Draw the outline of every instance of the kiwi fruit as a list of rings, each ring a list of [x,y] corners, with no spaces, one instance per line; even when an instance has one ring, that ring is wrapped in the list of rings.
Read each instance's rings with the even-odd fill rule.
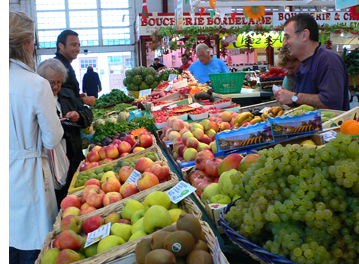
[[[175,224],[171,225],[170,225],[163,228],[162,231],[172,232],[177,231],[177,228]]]
[[[194,250],[201,250],[208,251],[208,247],[206,243],[200,239],[195,243],[195,245],[193,249]]]
[[[164,241],[164,248],[170,251],[177,257],[183,257],[193,250],[195,244],[195,240],[191,233],[188,232],[184,230],[179,230],[173,232],[166,236],[165,240]]]
[[[144,239],[143,239],[136,245],[135,250],[136,259],[138,264],[145,264],[145,260],[146,256],[150,251],[151,253],[151,240],[150,238],[146,238]]]
[[[206,242],[206,239],[203,231],[202,229],[199,239],[205,242]]]
[[[189,253],[186,259],[186,263],[189,264],[212,264],[213,262],[212,256],[207,251],[201,250],[193,250],[193,251]]]
[[[199,221],[194,215],[190,214],[185,214],[187,215],[181,215],[178,219],[176,225],[177,229],[180,230],[184,230],[190,233],[191,233],[195,240],[196,242],[201,236],[202,228],[200,223]]]
[[[164,231],[158,231],[153,234],[151,238],[151,248],[152,250],[159,249],[163,249],[164,247],[164,240],[167,235],[171,233],[172,232]]]
[[[176,264],[186,264],[186,258],[182,258],[176,257]]]
[[[174,254],[170,251],[165,249],[157,249],[148,253],[145,259],[145,264],[176,264],[176,258]]]

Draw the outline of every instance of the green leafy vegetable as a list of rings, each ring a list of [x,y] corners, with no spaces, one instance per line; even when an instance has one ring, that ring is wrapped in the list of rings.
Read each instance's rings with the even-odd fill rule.
[[[102,95],[101,97],[97,99],[95,104],[94,107],[95,108],[103,107],[104,106],[115,103],[129,101],[133,100],[134,98],[130,96],[126,95],[126,93],[118,89],[115,89],[110,92],[110,93]]]

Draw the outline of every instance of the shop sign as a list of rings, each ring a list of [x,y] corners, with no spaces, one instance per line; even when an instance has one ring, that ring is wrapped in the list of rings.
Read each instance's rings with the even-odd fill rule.
[[[246,48],[246,44],[245,41],[248,34],[250,34],[252,42],[252,44],[251,44],[253,48],[263,48],[267,47],[266,38],[269,34],[272,38],[272,45],[274,48],[278,48],[282,47],[283,43],[284,34],[283,32],[279,33],[275,32],[270,32],[272,33],[265,33],[264,35],[258,34],[244,33],[237,36],[237,41],[234,43],[227,46],[227,49],[242,49]]]
[[[306,13],[310,14],[314,17],[318,24],[319,25],[326,24],[331,25],[339,23],[343,23],[347,25],[347,26],[352,25],[359,25],[358,20],[356,20],[352,17],[351,17],[349,12],[300,12],[301,13]],[[284,24],[286,20],[295,15],[299,14],[299,12],[278,12],[273,12],[273,26],[279,26],[280,24]]]

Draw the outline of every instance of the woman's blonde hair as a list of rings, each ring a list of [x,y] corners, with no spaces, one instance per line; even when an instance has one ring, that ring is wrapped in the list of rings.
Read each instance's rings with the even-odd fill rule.
[[[35,61],[33,55],[28,52],[24,46],[24,42],[30,42],[34,41],[35,24],[28,14],[24,12],[17,11],[15,12],[10,12],[9,15],[9,58],[11,59],[20,60],[32,69],[35,70]]]
[[[282,47],[279,52],[277,62],[277,66],[281,68],[284,68],[286,64],[290,61],[296,61],[299,60],[295,57],[290,56],[290,52],[289,52],[288,48],[284,47]]]

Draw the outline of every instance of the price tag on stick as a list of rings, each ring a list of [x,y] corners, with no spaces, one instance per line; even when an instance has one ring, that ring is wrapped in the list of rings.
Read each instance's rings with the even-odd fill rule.
[[[180,181],[179,183],[174,186],[174,187],[167,191],[166,192],[169,196],[170,198],[173,203],[177,203],[184,199],[184,198],[188,196],[196,190],[196,188],[189,184],[183,181]]]
[[[173,85],[171,85],[171,84],[167,86],[164,91],[168,92],[172,89]]]
[[[137,187],[137,182],[141,175],[141,173],[139,171],[135,170],[133,170],[131,174],[128,178],[125,183],[128,182],[134,182],[136,185]]]

